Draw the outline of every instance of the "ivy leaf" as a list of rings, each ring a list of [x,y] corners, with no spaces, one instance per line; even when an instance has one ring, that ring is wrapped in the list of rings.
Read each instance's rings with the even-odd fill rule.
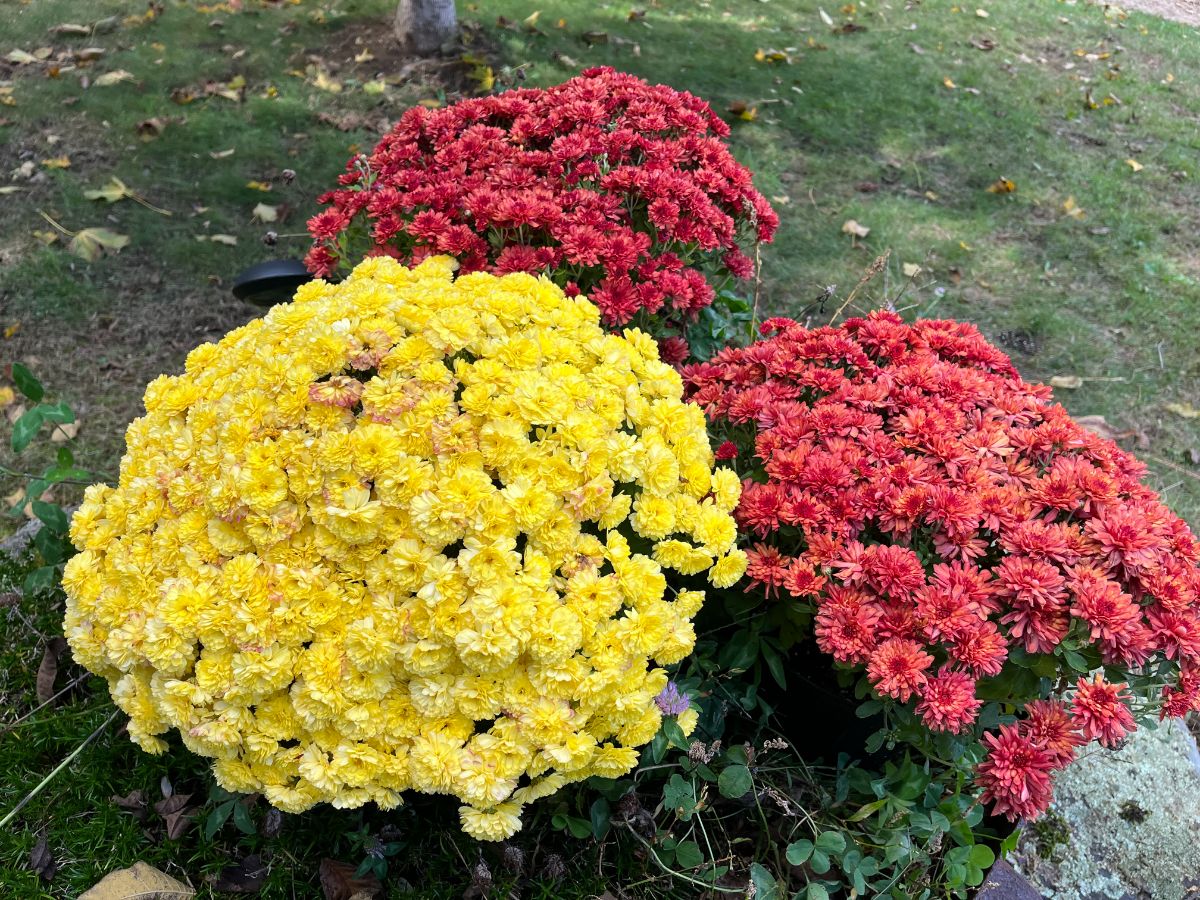
[[[69,250],[90,263],[99,259],[106,250],[118,251],[129,244],[129,236],[104,228],[87,228],[76,233],[69,243]]]
[[[12,379],[20,392],[34,402],[38,402],[44,397],[44,388],[26,366],[20,363],[13,363],[11,370]]]
[[[801,839],[788,845],[786,852],[786,858],[789,864],[797,866],[803,865],[810,857],[814,850],[814,846],[813,842],[806,839]]]
[[[750,868],[750,881],[755,889],[754,896],[757,900],[779,900],[782,896],[778,882],[771,872],[755,861]]]

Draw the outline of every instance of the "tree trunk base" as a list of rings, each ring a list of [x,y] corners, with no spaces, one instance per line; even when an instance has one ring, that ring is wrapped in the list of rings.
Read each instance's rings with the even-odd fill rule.
[[[401,46],[406,52],[421,56],[430,56],[435,54],[456,37],[458,29],[454,0],[400,0],[396,13],[394,31]]]

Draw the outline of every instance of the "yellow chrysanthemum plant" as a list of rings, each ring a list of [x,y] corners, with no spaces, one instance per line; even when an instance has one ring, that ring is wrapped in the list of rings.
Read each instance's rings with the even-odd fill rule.
[[[133,740],[148,752],[162,752],[171,730],[194,752],[214,759],[215,778],[228,791],[261,793],[278,809],[299,813],[315,804],[395,806],[407,790],[458,797],[465,832],[496,841],[517,832],[523,806],[589,776],[619,777],[636,767],[639,751],[661,728],[668,667],[690,654],[703,591],[671,587],[703,576],[720,588],[738,581],[746,567],[731,515],[741,489],[734,472],[715,468],[702,410],[683,401],[680,376],[658,358],[656,342],[638,330],[606,334],[596,307],[531,274],[454,276],[452,261],[436,257],[411,270],[388,258],[371,258],[340,284],[313,281],[267,315],[189,354],[184,375],[158,378],[146,389],[146,415],[130,425],[118,487],[92,486],[71,525],[78,553],[65,568],[66,634],[78,662],[107,679]],[[676,715],[684,734],[695,727],[696,711],[690,707]]]

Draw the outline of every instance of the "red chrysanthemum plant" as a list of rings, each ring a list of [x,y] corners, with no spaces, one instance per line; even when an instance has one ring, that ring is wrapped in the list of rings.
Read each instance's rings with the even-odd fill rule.
[[[1197,706],[1200,695],[1200,543],[1141,481],[1145,469],[1134,457],[1076,423],[1043,386],[1024,383],[1007,357],[971,326],[949,321],[904,322],[893,313],[880,312],[810,331],[785,318],[764,322],[762,340],[684,369],[691,400],[703,407],[746,481],[736,516],[749,544],[751,591],[786,601],[791,632],[810,637],[840,671],[858,673],[858,693],[887,723],[874,744],[902,741],[970,769],[976,787],[994,811],[1012,817],[1036,817],[1050,801],[1052,776],[1092,740],[1112,747],[1136,727],[1135,718],[1178,716]]]
[[[731,278],[751,278],[755,265],[746,250],[773,237],[779,219],[723,142],[730,129],[705,102],[692,95],[605,68],[595,68],[550,89],[520,89],[462,101],[441,109],[411,108],[370,154],[353,157],[338,187],[318,199],[328,207],[308,221],[314,243],[305,260],[312,273],[325,277],[367,255],[388,254],[410,265],[436,253],[454,256],[465,271],[545,273],[569,293],[584,292],[601,310],[609,326],[640,325],[660,337],[692,322]],[[662,347],[664,361],[679,363],[690,351],[677,334]]]

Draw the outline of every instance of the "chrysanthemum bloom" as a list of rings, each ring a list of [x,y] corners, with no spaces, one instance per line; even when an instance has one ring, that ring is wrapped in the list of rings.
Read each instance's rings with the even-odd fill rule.
[[[743,249],[757,241],[771,241],[779,219],[723,142],[730,129],[707,104],[692,95],[605,68],[595,68],[550,89],[520,89],[463,101],[441,109],[410,108],[370,155],[352,158],[338,188],[319,198],[330,206],[308,222],[315,243],[306,260],[311,270],[322,277],[344,263],[355,234],[364,232],[370,244],[349,250],[352,261],[360,251],[415,263],[432,254],[450,254],[468,271],[545,273],[570,293],[584,293],[598,305],[607,324],[623,325],[636,315],[684,320],[712,302],[715,288],[709,279],[748,278],[754,265]],[[682,362],[690,351],[678,336],[664,345],[663,362]]]
[[[986,802],[992,802],[994,813],[1012,818],[1035,818],[1049,805],[1052,790],[1051,773],[1055,766],[1050,754],[1013,724],[1001,726],[998,734],[986,733],[983,739],[989,755],[977,768],[976,780],[984,788],[983,797]]]
[[[213,758],[217,781],[233,792],[260,792],[278,808],[297,812],[324,800],[341,807],[396,804],[405,789],[459,797],[464,829],[481,839],[503,839],[520,827],[521,806],[591,775],[613,778],[628,772],[661,725],[666,666],[690,654],[702,591],[667,591],[676,568],[728,585],[742,575],[746,556],[733,548],[738,478],[714,466],[701,411],[681,401],[682,382],[644,333],[605,334],[597,307],[529,274],[452,276],[453,262],[438,257],[411,271],[379,257],[361,264],[342,285],[306,284],[292,301],[188,356],[185,375],[154,380],[146,392],[146,416],[131,424],[118,487],[93,486],[71,523],[80,552],[66,568],[66,634],[77,661],[108,679],[115,703],[130,716],[129,734],[142,748],[159,753],[172,730],[195,752]],[[669,707],[686,733],[697,718],[681,699]],[[647,534],[655,505],[670,508],[670,523]]]
[[[1085,738],[1098,740],[1101,744],[1111,747],[1116,745],[1137,726],[1127,705],[1128,693],[1125,684],[1109,684],[1101,674],[1097,673],[1092,680],[1080,678],[1072,702],[1072,715],[1075,723]]]
[[[1074,422],[1045,387],[1023,382],[1007,357],[970,325],[946,321],[905,322],[892,312],[879,312],[832,327],[807,329],[785,318],[764,321],[762,339],[684,369],[689,399],[704,407],[714,427],[739,441],[732,459],[746,482],[735,516],[748,543],[749,579],[766,599],[785,600],[831,659],[862,671],[877,695],[909,703],[930,728],[981,736],[976,716],[985,704],[968,702],[965,692],[998,675],[1015,689],[1005,701],[1028,714],[1019,737],[1045,750],[1050,768],[1065,766],[1084,737],[1112,742],[1133,725],[1124,703],[1113,702],[1111,686],[1080,689],[1073,725],[1060,705],[1043,707],[1059,677],[1102,666],[1153,672],[1159,684],[1136,682],[1146,701],[1161,690],[1164,713],[1178,716],[1200,700],[1200,546],[1188,527],[1140,482],[1145,467],[1129,454]],[[1020,797],[1006,808],[1034,809]]]
[[[982,703],[975,695],[976,680],[964,672],[951,669],[944,669],[937,674],[928,678],[921,691],[921,699],[916,708],[917,713],[932,731],[959,732],[973,722]]]

